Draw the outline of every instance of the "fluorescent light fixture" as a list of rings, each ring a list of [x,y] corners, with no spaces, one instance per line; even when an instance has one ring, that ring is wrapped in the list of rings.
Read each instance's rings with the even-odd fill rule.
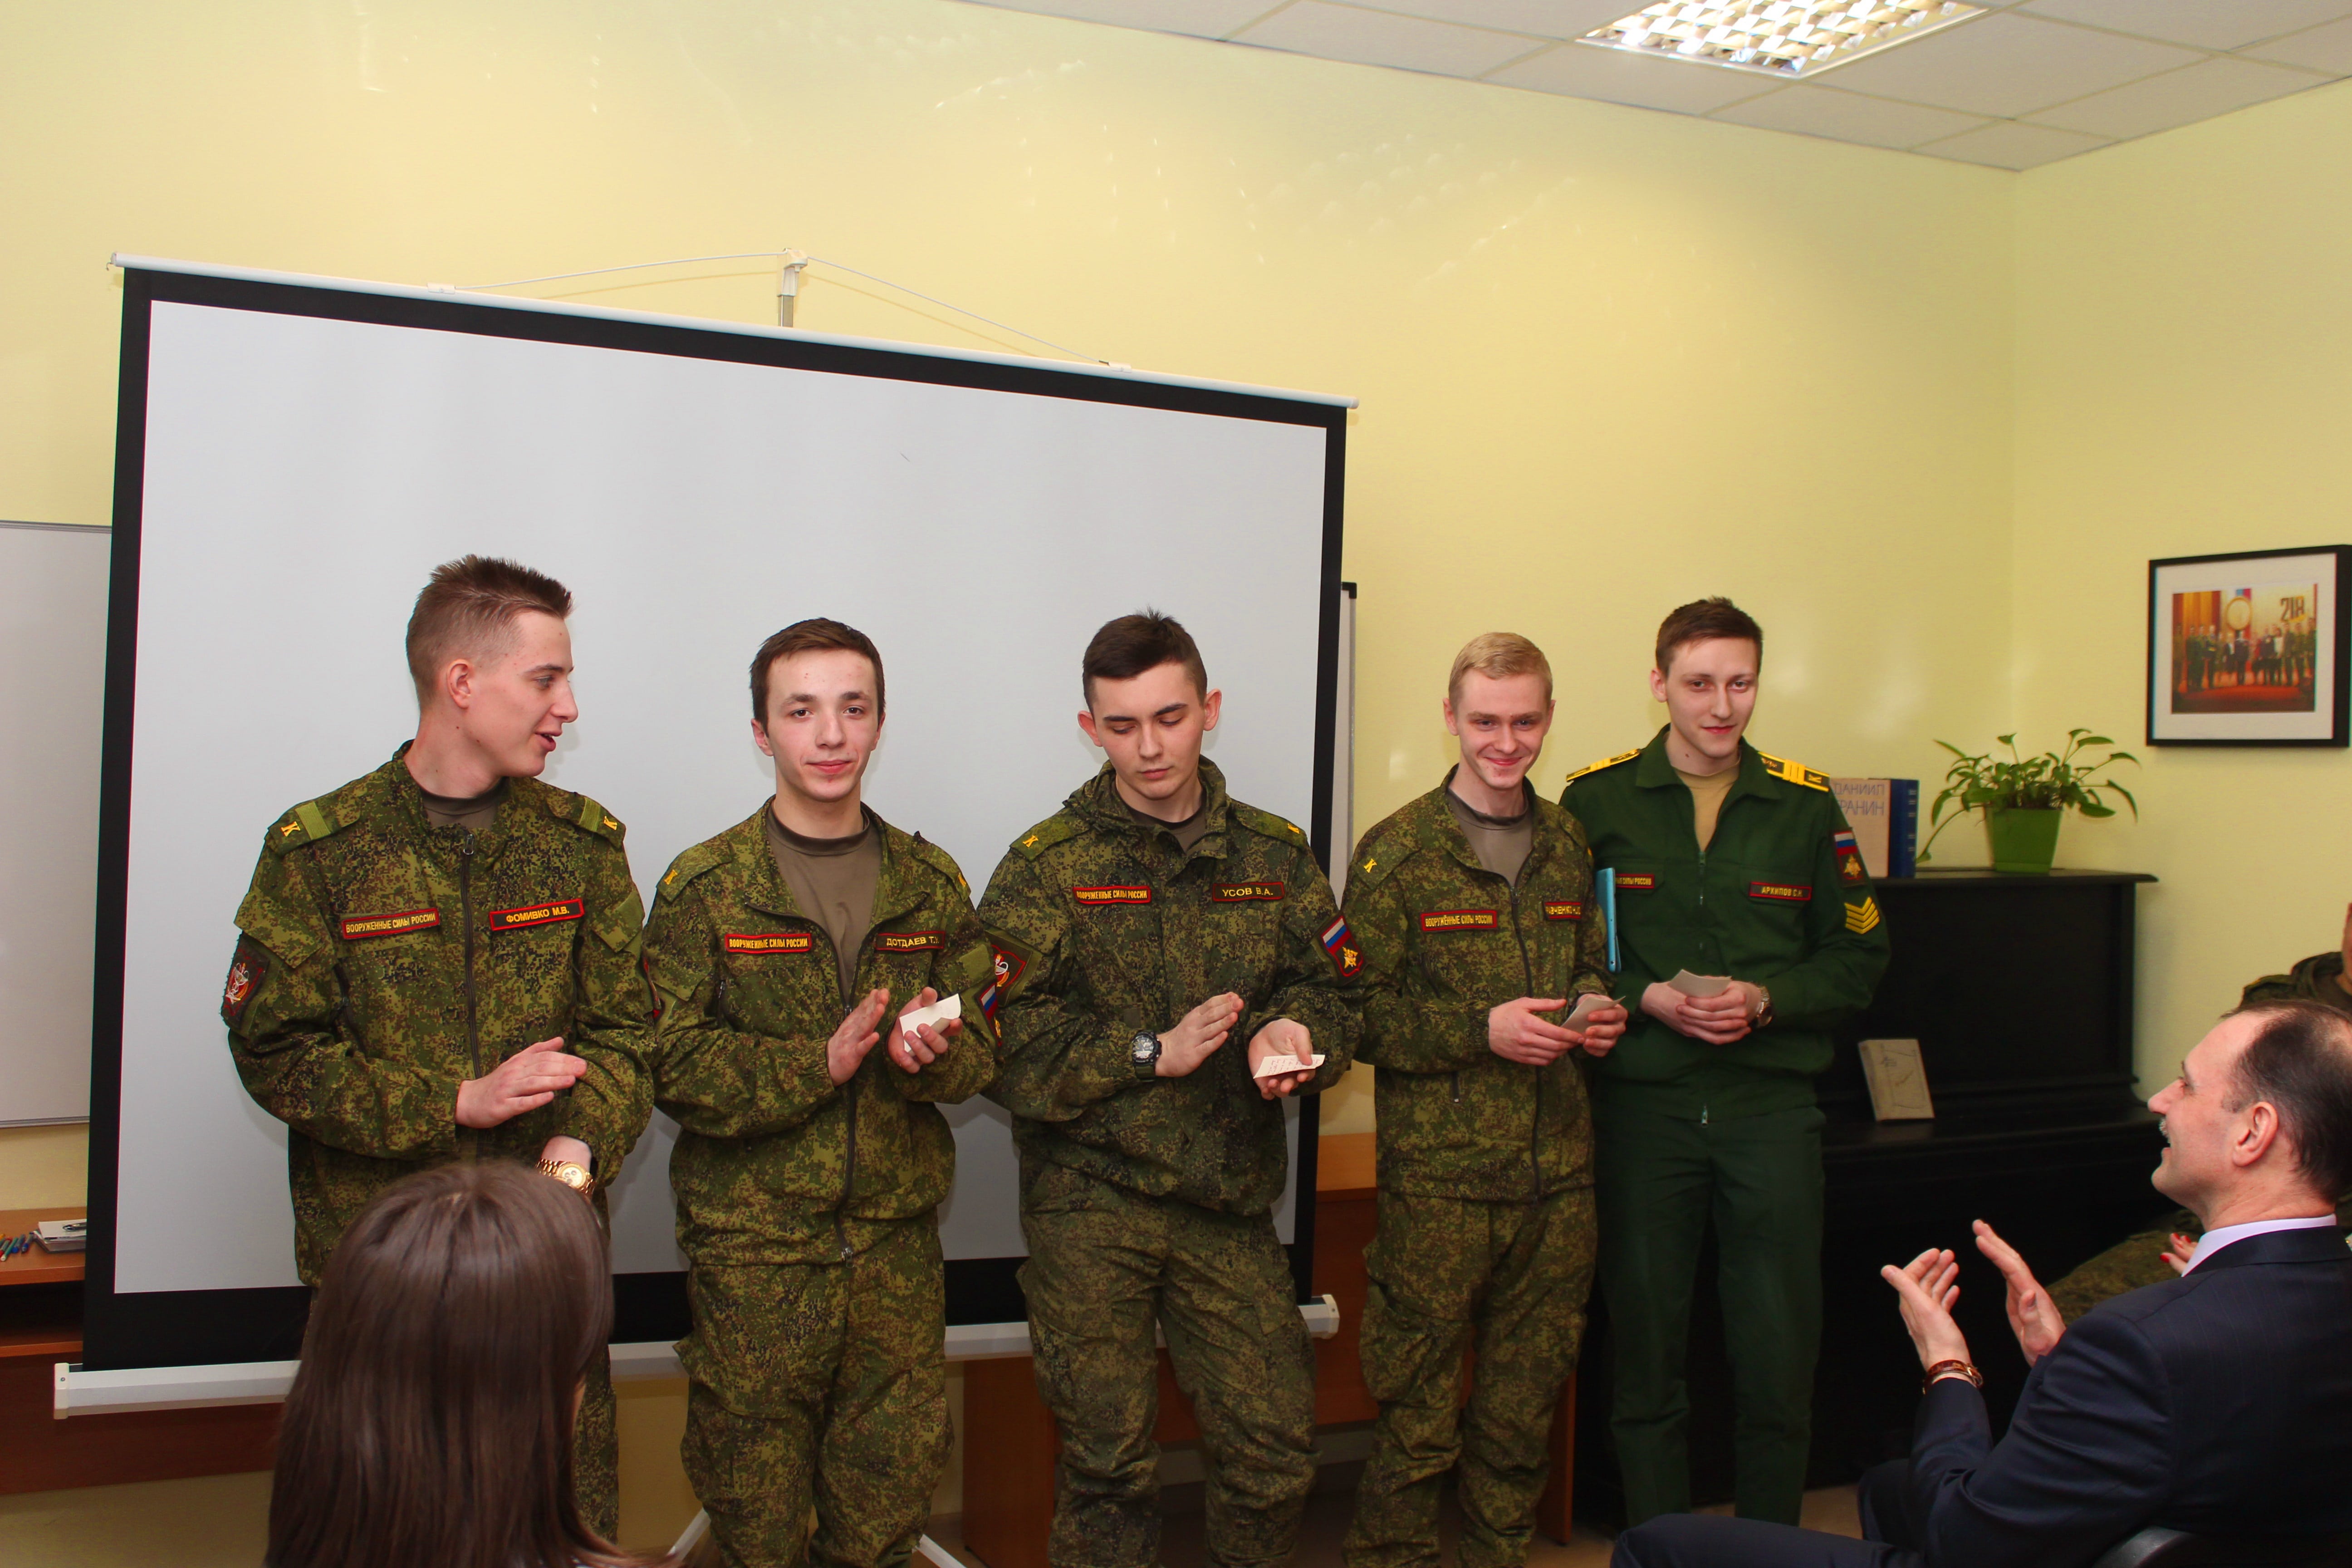
[[[1986,6],[1959,0],[1664,0],[1582,37],[1580,43],[1786,78],[1806,76],[1984,13]]]

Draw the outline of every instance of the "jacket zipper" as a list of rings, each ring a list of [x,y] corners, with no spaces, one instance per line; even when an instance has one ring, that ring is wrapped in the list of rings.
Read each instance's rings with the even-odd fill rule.
[[[459,883],[461,901],[461,918],[464,932],[464,991],[466,998],[469,1055],[473,1079],[482,1078],[481,1052],[478,1027],[478,1005],[476,969],[476,933],[471,918],[470,891],[470,864],[475,852],[475,832],[467,827],[459,845]],[[469,1146],[478,1147],[478,1132],[468,1139]]]
[[[1535,1106],[1530,1129],[1531,1200],[1539,1202],[1542,1196],[1540,1169],[1540,1128],[1545,1069],[1538,1068],[1535,1088]],[[1508,889],[1515,936],[1522,960],[1524,994],[1532,997],[1535,984],[1531,959],[1528,953],[1524,923],[1520,917],[1517,884],[1514,883]]]
[[[862,1059],[857,1069],[844,1086],[846,1107],[846,1151],[842,1197],[834,1215],[840,1259],[846,1264],[855,1255],[845,1227],[845,1209],[854,1193],[857,1164],[858,1088],[866,1074],[866,1061]],[[857,950],[862,959],[880,925],[878,921],[863,935]],[[887,1035],[896,1019],[887,1016],[887,1009],[880,1031],[887,1038],[877,1043],[876,1049],[887,1049]],[[853,998],[866,994],[854,985],[842,1000],[845,1010]]]

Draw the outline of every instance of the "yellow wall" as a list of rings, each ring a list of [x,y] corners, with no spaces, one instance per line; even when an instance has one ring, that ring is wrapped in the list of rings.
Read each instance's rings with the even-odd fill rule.
[[[2352,267],[2352,209],[2332,196],[2352,182],[2352,94],[2339,85],[2033,172],[2020,180],[2015,635],[2018,719],[2038,746],[2075,724],[2115,725],[2117,739],[2143,737],[2146,561],[2163,557],[2352,542],[2352,474],[2344,463],[2352,305],[2339,281]],[[2154,1089],[2248,979],[2337,944],[2352,888],[2352,814],[2345,809],[2352,760],[2339,750],[2151,748],[2126,742],[2147,763],[2132,784],[2147,820],[2065,826],[2062,862],[2156,871],[2163,881],[2141,894],[2138,1045],[2143,1089]]]

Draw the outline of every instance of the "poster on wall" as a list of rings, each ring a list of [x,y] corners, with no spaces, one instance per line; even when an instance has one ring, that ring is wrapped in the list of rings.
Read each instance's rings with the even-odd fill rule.
[[[2162,559],[2149,563],[2147,739],[2150,744],[2347,746],[2348,626],[2341,608],[2352,559],[2352,545]]]

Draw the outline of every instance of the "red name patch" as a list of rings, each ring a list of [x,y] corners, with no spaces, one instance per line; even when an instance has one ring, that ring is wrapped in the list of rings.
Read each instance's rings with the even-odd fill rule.
[[[913,932],[877,932],[874,950],[883,953],[906,952],[939,950],[942,945],[944,932],[934,931]]]
[[[1423,912],[1419,915],[1420,929],[1425,932],[1485,930],[1488,931],[1499,929],[1499,915],[1496,910],[1454,910]]]
[[[355,941],[403,933],[438,926],[441,918],[436,907],[378,915],[357,915],[345,917],[339,921],[339,931],[343,940]]]
[[[1277,901],[1286,898],[1286,885],[1278,880],[1243,883],[1212,885],[1211,897],[1213,901]]]
[[[772,932],[769,933],[729,933],[722,936],[722,948],[729,952],[755,955],[778,953],[792,954],[808,953],[814,951],[814,940],[812,934],[804,932]]]
[[[1750,882],[1748,896],[1752,899],[1801,902],[1809,902],[1813,895],[1811,886],[1758,881]]]
[[[1547,900],[1543,905],[1544,917],[1549,921],[1580,921],[1585,905],[1580,900]]]
[[[1073,897],[1082,907],[1099,907],[1131,905],[1147,905],[1152,902],[1151,890],[1148,886],[1097,886],[1094,887],[1075,887],[1071,889]]]
[[[1656,876],[1653,873],[1639,873],[1618,871],[1614,879],[1614,885],[1620,890],[1654,890],[1656,885]]]
[[[525,929],[554,923],[580,921],[584,915],[584,900],[574,898],[530,906],[505,910],[493,910],[488,913],[488,924],[492,931]]]

